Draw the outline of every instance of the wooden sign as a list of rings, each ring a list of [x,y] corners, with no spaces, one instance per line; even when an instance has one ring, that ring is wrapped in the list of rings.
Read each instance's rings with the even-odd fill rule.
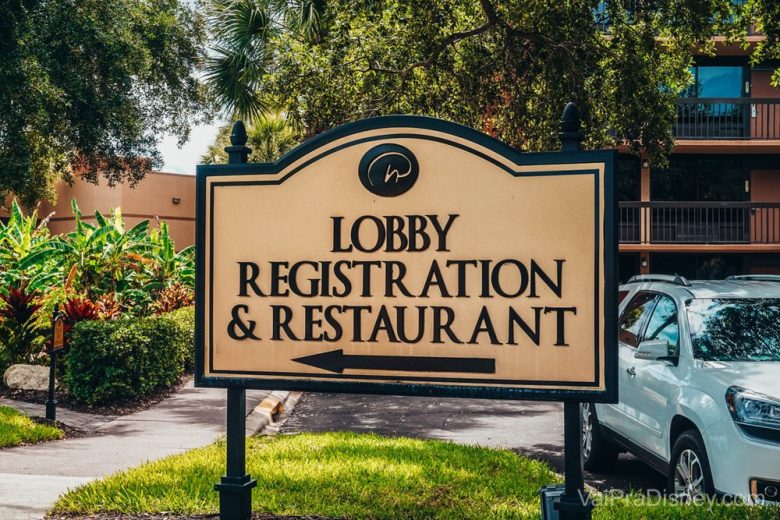
[[[611,401],[616,397],[616,320],[614,151],[522,154],[473,129],[429,118],[395,115],[346,125],[311,139],[273,164],[237,164],[197,166],[197,385],[421,395]]]
[[[53,349],[58,350],[64,348],[64,321],[61,317],[54,320],[54,326]]]

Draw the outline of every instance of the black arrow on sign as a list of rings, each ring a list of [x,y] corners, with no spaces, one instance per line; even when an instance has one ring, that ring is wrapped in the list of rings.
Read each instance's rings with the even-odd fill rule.
[[[345,355],[341,349],[331,351],[293,359],[293,361],[336,373],[343,373],[344,369],[379,370],[412,372],[448,372],[471,373],[495,373],[495,359],[438,357],[398,356],[370,355]]]

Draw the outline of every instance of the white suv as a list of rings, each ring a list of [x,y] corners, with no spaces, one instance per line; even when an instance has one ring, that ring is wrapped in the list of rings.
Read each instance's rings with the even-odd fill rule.
[[[629,451],[668,477],[668,493],[683,499],[706,495],[724,495],[751,503],[780,503],[780,276],[741,276],[722,281],[690,281],[678,276],[648,275],[635,277],[620,288],[619,347],[619,404],[582,404],[583,460],[585,468],[591,471],[610,469],[620,451]]]

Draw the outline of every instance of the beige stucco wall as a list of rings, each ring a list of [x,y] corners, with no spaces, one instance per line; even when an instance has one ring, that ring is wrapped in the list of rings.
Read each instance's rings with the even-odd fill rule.
[[[102,179],[98,185],[89,183],[77,178],[71,187],[62,181],[57,188],[57,204],[43,203],[38,212],[42,218],[54,211],[49,226],[53,233],[64,233],[72,230],[74,220],[70,208],[71,200],[75,197],[85,219],[93,219],[96,209],[106,214],[110,209],[120,207],[128,228],[143,220],[150,220],[152,225],[156,225],[156,219],[164,220],[168,223],[171,234],[179,249],[194,244],[195,224],[195,176],[154,172],[149,174],[133,188],[125,184],[109,187]],[[173,203],[174,198],[181,199],[178,204]]]

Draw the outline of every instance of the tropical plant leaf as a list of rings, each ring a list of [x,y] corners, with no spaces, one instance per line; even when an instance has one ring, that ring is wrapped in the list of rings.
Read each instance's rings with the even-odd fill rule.
[[[89,224],[83,220],[77,203],[74,198],[71,203],[76,228],[67,234],[52,236],[46,226],[47,222],[38,220],[35,210],[26,216],[16,201],[12,202],[12,215],[7,223],[0,225],[0,295],[9,296],[14,288],[24,287],[38,292],[50,311],[54,303],[63,303],[68,298],[78,297],[99,303],[102,307],[98,315],[106,319],[118,317],[119,313],[144,315],[154,311],[153,304],[158,300],[166,308],[182,299],[187,290],[191,290],[194,280],[194,248],[190,247],[177,253],[168,224],[160,220],[157,229],[152,229],[148,220],[141,221],[127,231],[119,207],[108,214],[95,213],[95,224]],[[161,300],[160,293],[173,286],[182,286],[180,290],[167,293]],[[7,337],[18,337],[25,332],[20,329]]]

